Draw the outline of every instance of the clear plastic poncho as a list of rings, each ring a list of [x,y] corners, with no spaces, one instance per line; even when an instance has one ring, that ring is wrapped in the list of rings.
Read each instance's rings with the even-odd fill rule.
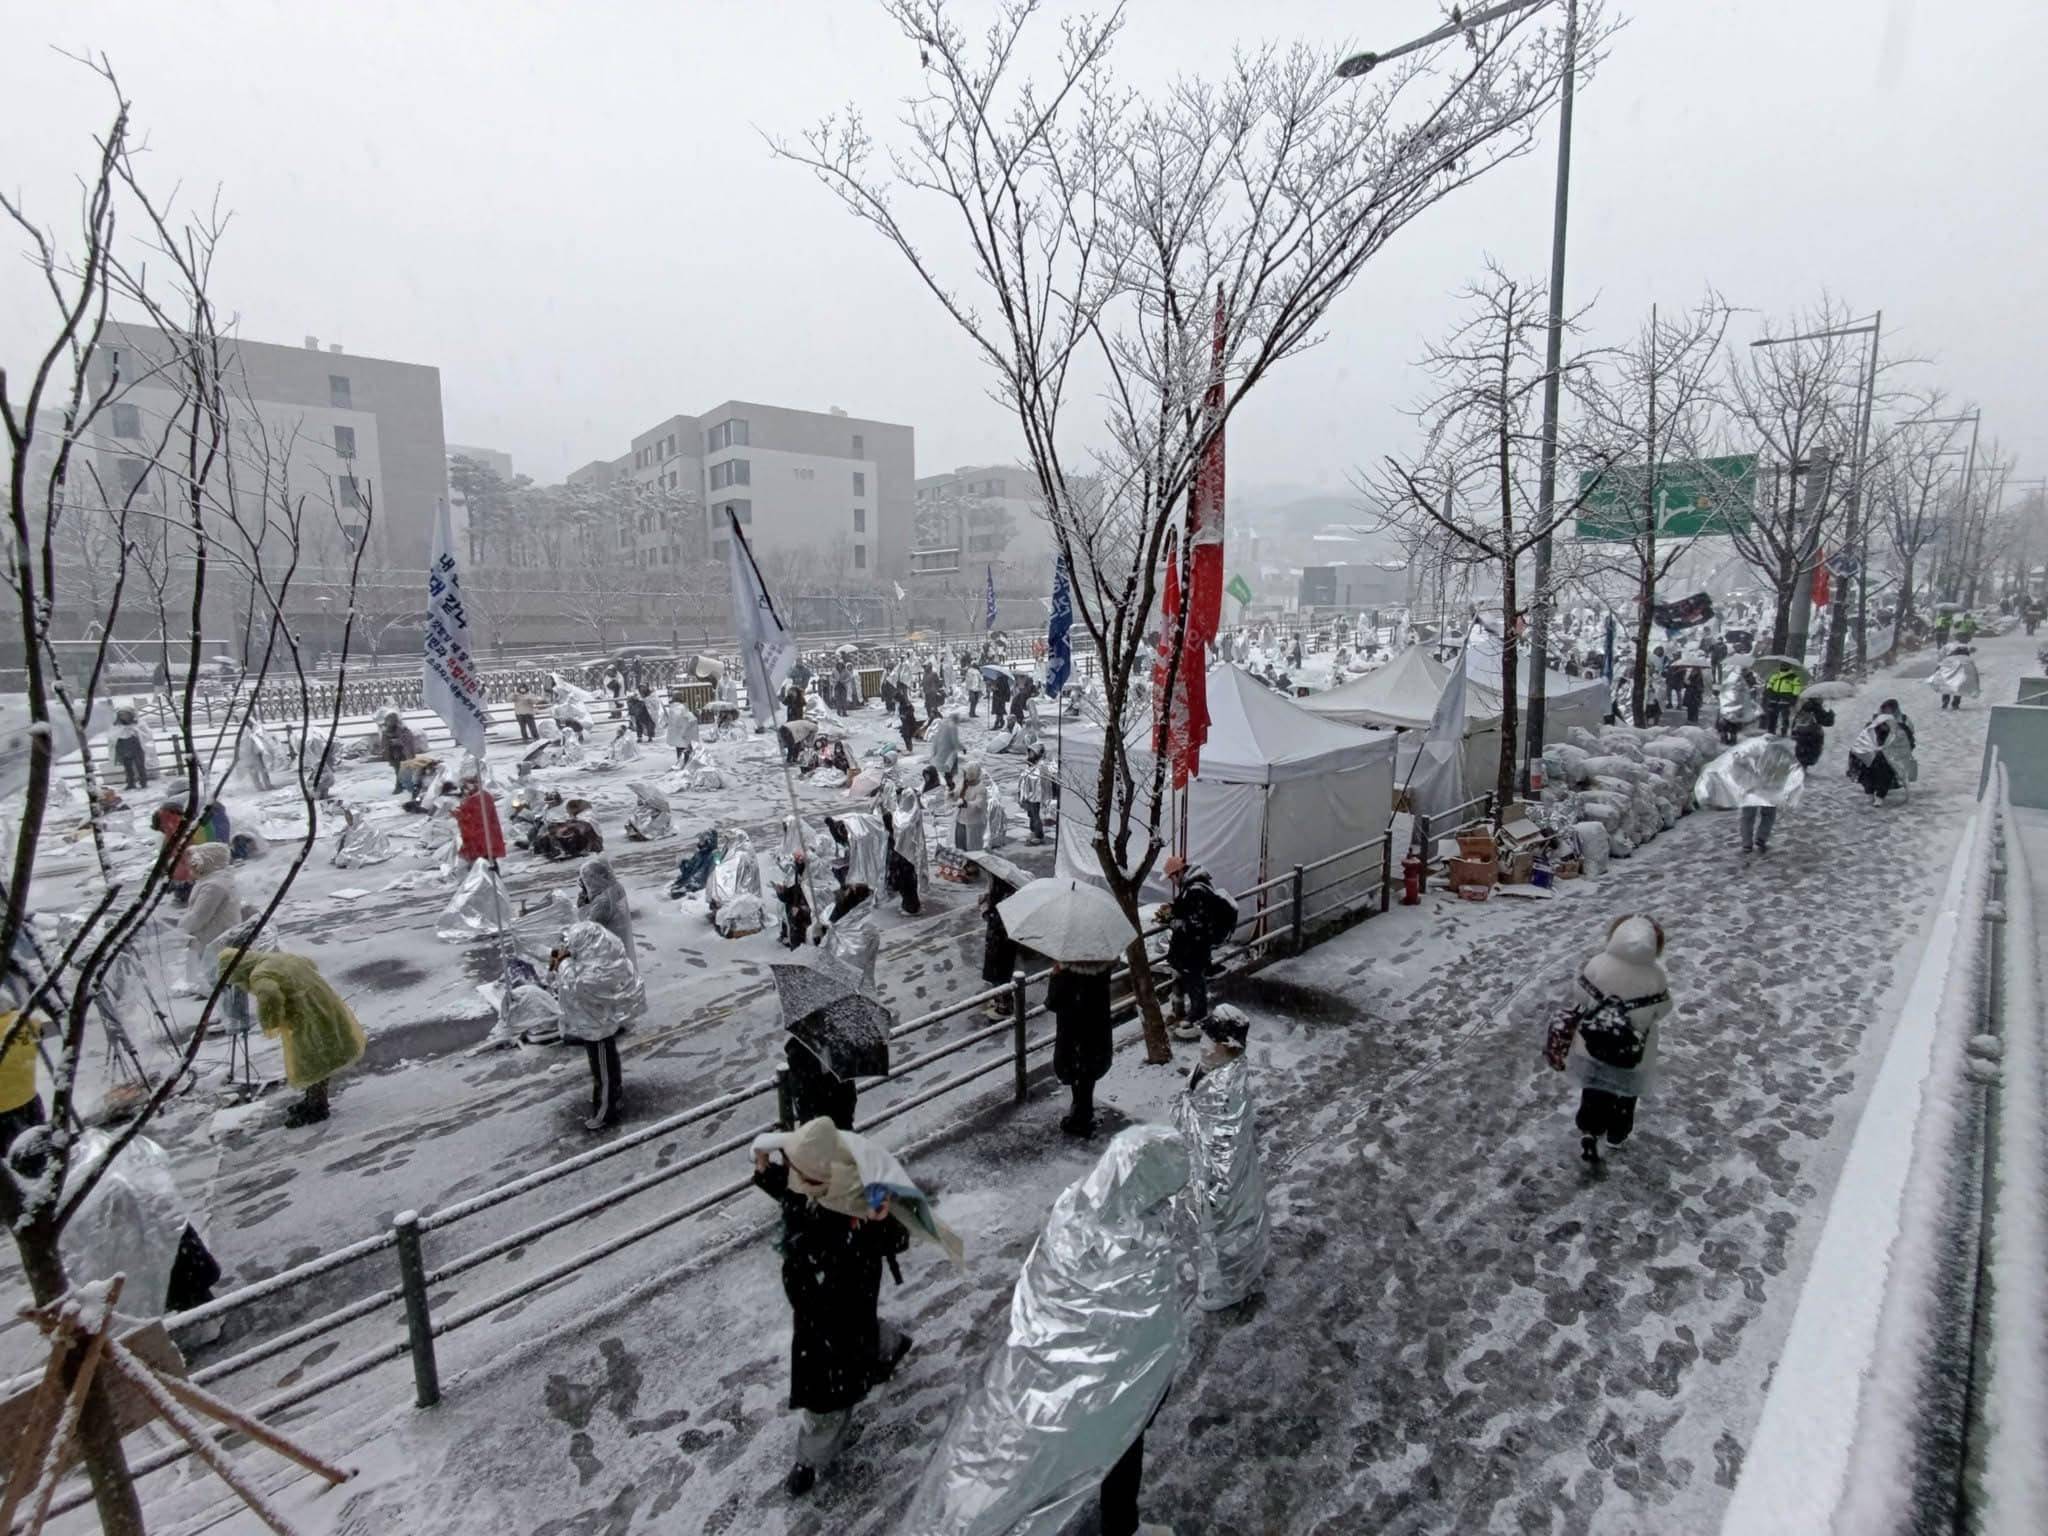
[[[1241,1302],[1256,1289],[1267,1259],[1268,1241],[1265,1183],[1258,1149],[1248,1061],[1241,1055],[1204,1073],[1174,1104],[1174,1123],[1188,1143],[1199,1228],[1199,1306],[1215,1311]]]
[[[103,1281],[118,1273],[127,1276],[119,1306],[122,1313],[143,1318],[162,1315],[179,1245],[190,1218],[166,1154],[154,1141],[138,1135],[123,1150],[62,1231],[61,1250],[73,1283]],[[104,1161],[113,1139],[95,1128],[80,1133],[68,1175],[73,1183]]]
[[[1118,1134],[1091,1172],[1060,1195],[1013,1291],[1007,1328],[926,1468],[897,1536],[1052,1536],[1097,1489],[1104,1475],[1145,1429],[1170,1389],[1187,1349],[1195,1290],[1196,1223],[1185,1191],[1190,1175],[1188,1150],[1179,1133],[1164,1125],[1137,1125]]]
[[[1803,791],[1805,777],[1790,739],[1774,736],[1752,737],[1720,754],[1702,770],[1695,787],[1695,797],[1702,807],[1725,810],[1751,806],[1790,809],[1796,806]]]

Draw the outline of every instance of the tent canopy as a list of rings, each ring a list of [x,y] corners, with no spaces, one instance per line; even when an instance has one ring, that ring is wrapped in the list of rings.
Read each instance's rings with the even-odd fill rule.
[[[1317,716],[1355,726],[1427,730],[1450,674],[1449,669],[1430,655],[1424,646],[1410,645],[1377,671],[1301,701],[1302,708]],[[1497,724],[1499,711],[1475,697],[1468,700],[1467,735]],[[1480,681],[1471,679],[1476,693]]]

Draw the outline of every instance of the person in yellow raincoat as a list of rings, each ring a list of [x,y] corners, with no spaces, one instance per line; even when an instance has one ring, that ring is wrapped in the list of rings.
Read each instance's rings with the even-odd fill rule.
[[[367,1047],[364,1031],[344,1001],[320,975],[311,959],[283,952],[254,953],[233,949],[222,952],[219,963],[228,980],[254,997],[263,1033],[280,1038],[288,1084],[303,1091],[303,1099],[285,1116],[288,1127],[324,1121],[329,1113],[327,1079],[360,1059]]]

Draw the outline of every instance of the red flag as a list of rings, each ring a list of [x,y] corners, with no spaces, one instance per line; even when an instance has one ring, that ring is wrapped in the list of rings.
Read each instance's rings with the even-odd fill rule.
[[[1211,434],[1196,468],[1188,506],[1187,525],[1190,559],[1187,647],[1202,655],[1218,634],[1224,586],[1225,450],[1222,422],[1225,394],[1226,313],[1223,292],[1219,283],[1212,327],[1212,366],[1204,400],[1204,423]]]
[[[1160,620],[1153,675],[1154,751],[1162,753],[1169,751],[1173,724],[1168,693],[1168,671],[1174,636],[1180,610],[1179,566],[1175,533],[1169,529],[1164,546],[1164,573]]]
[[[1154,750],[1171,759],[1174,788],[1184,788],[1191,777],[1198,775],[1200,747],[1205,742],[1209,721],[1206,705],[1206,655],[1195,643],[1192,616],[1169,694],[1168,681],[1181,612],[1182,592],[1178,546],[1171,530],[1166,541],[1159,639],[1153,674],[1154,704]]]
[[[1830,575],[1827,565],[1823,562],[1815,566],[1812,576],[1811,598],[1814,607],[1825,607],[1830,599]]]

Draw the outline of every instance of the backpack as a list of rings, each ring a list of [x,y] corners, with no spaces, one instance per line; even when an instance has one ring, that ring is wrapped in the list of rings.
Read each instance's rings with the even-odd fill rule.
[[[1548,1027],[1543,1054],[1547,1065],[1558,1072],[1565,1069],[1573,1036],[1582,1036],[1588,1056],[1604,1065],[1627,1069],[1640,1065],[1648,1043],[1631,1018],[1633,1009],[1668,1000],[1668,990],[1628,1001],[1602,992],[1581,974],[1580,985],[1592,994],[1593,1002],[1577,1004],[1561,1013]]]

